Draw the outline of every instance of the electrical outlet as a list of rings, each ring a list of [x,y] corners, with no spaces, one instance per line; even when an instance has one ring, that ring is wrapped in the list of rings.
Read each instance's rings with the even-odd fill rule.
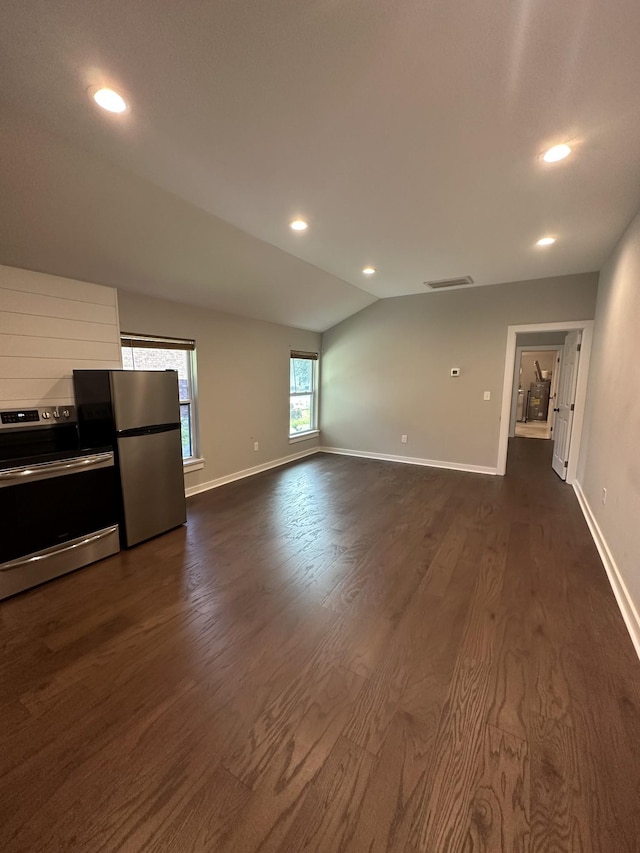
[[[607,496],[607,490],[608,489],[604,488],[602,490],[602,503],[603,505],[606,504]]]
[[[401,437],[401,442],[405,444],[407,443],[408,437],[405,433]]]
[[[483,397],[484,401],[490,401],[491,397],[491,392],[489,391],[484,391],[484,393]]]
[[[257,442],[254,442],[254,446],[253,447],[254,451],[259,451],[259,442],[255,441]]]

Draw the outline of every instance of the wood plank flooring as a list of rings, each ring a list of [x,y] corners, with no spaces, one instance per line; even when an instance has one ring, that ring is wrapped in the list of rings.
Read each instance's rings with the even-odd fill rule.
[[[188,526],[0,604],[0,849],[5,853],[156,851],[235,853],[339,853],[625,853],[640,850],[640,667],[571,488],[551,472],[548,443],[516,438],[510,445],[508,475],[502,478],[327,455],[317,456],[189,499]]]

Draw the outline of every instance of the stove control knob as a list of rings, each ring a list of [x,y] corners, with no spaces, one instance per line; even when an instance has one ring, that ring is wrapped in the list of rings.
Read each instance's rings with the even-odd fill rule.
[[[68,409],[64,409],[62,413],[63,417],[68,418],[70,417],[70,412]]]
[[[44,420],[50,419],[51,415],[49,411],[43,411],[42,414],[43,419],[46,419]]]
[[[60,413],[58,409],[56,408],[53,412],[53,416],[56,420],[57,419],[60,417]]]

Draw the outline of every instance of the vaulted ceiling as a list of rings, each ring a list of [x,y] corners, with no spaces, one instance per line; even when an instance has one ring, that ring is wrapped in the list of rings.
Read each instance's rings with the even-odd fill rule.
[[[635,0],[598,3],[593,0],[457,0],[397,0],[262,0],[170,1],[4,0],[0,8],[0,263],[64,275],[320,331],[380,298],[425,291],[425,281],[470,274],[479,285],[599,269],[640,202],[640,4]],[[119,116],[100,111],[87,95],[89,87],[109,84],[125,96],[131,108]],[[569,142],[574,153],[562,163],[544,164],[539,154],[557,142]],[[292,233],[287,223],[298,215],[310,221],[307,233]],[[555,245],[541,250],[535,240],[551,233]],[[368,264],[378,271],[367,279],[360,270]]]

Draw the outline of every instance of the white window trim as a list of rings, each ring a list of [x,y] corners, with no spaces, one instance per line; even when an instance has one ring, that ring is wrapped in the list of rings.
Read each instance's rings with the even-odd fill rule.
[[[315,429],[302,433],[298,433],[293,435],[289,437],[289,444],[294,444],[303,441],[318,437],[320,434],[320,429]]]
[[[293,433],[289,433],[289,444],[292,444],[319,436],[320,432],[318,423],[319,417],[319,395],[320,373],[320,358],[313,359],[313,376],[312,407],[312,421],[315,425],[312,429],[304,432]],[[301,396],[309,396],[306,392],[293,393],[289,392],[289,401],[292,397]],[[290,353],[290,360],[293,357]]]
[[[188,473],[203,469],[206,462],[205,458],[199,457],[191,457],[183,459],[183,472]]]

